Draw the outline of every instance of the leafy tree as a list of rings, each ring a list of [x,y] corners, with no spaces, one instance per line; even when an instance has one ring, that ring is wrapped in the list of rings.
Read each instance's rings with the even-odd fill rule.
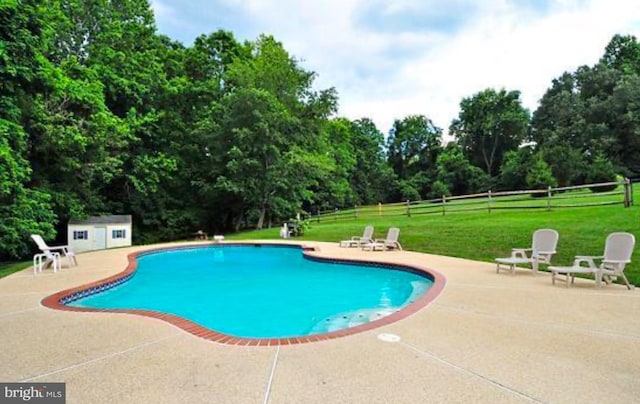
[[[533,157],[533,150],[529,147],[523,147],[516,150],[509,151],[505,154],[503,163],[500,169],[499,183],[501,189],[508,190],[522,190],[527,188],[527,175],[531,168]]]
[[[356,202],[356,195],[349,181],[349,176],[355,169],[357,162],[351,139],[353,135],[352,123],[346,119],[340,118],[328,121],[325,129],[322,133],[322,140],[321,149],[326,151],[322,154],[328,158],[324,167],[324,171],[319,173],[318,183],[311,187],[313,194],[313,204],[316,210],[325,210],[345,206],[353,206]]]
[[[223,121],[219,135],[210,147],[211,151],[224,156],[222,174],[216,179],[216,188],[228,197],[241,199],[242,212],[234,219],[236,228],[246,216],[256,221],[256,227],[260,229],[271,214],[290,216],[301,208],[303,201],[311,199],[308,188],[331,167],[331,160],[324,156],[320,141],[321,122],[335,109],[335,97],[332,89],[317,93],[311,90],[313,75],[299,67],[296,61],[272,37],[262,37],[253,45],[252,58],[247,61],[236,58],[229,70],[227,83],[234,89],[222,101]]]
[[[370,119],[363,118],[352,122],[351,147],[356,160],[356,164],[349,176],[351,186],[356,194],[358,204],[366,205],[389,201],[391,191],[388,185],[395,182],[396,175],[387,163],[384,148],[384,136]]]
[[[51,238],[55,236],[54,226],[56,218],[51,207],[51,197],[46,193],[30,189],[26,186],[31,172],[28,163],[22,156],[25,151],[26,143],[26,136],[21,127],[0,117],[0,259],[14,258],[22,256],[27,253],[33,248],[29,242],[29,235],[35,233],[40,234],[47,238]]]
[[[22,256],[32,249],[29,239],[29,233],[38,233],[48,238],[55,236],[53,225],[57,219],[50,205],[51,197],[45,192],[31,188],[31,164],[27,159],[29,138],[22,125],[25,115],[29,109],[41,105],[38,97],[48,86],[41,72],[50,66],[41,54],[43,48],[42,33],[45,27],[44,11],[38,7],[38,2],[26,1],[9,1],[0,4],[0,259],[14,258]]]
[[[396,185],[397,186],[397,190],[400,200],[405,201],[413,201],[420,200],[421,196],[414,184],[409,181],[403,180],[399,180]]]
[[[601,63],[621,72],[626,75],[640,74],[640,44],[634,35],[624,35],[616,34],[609,42],[605,49],[605,53],[601,59]]]
[[[488,189],[489,177],[478,167],[472,165],[464,156],[461,149],[457,144],[450,143],[438,157],[437,164],[437,181],[445,185],[452,195],[463,195]],[[433,190],[429,196],[435,198],[441,196],[433,193]],[[442,187],[436,191],[441,192]]]
[[[396,195],[404,199],[410,195],[415,201],[415,194],[425,197],[428,193],[431,180],[436,174],[436,161],[441,150],[442,130],[434,125],[431,120],[421,115],[414,115],[395,121],[387,140],[387,153],[388,163],[400,181],[398,189],[402,195]]]
[[[544,160],[550,167],[552,171],[553,176],[557,181],[559,187],[566,187],[575,184],[584,183],[584,173],[586,169],[583,155],[581,151],[566,144],[559,143],[554,145],[546,145],[538,150]]]
[[[473,165],[483,168],[485,172],[491,176],[495,176],[502,163],[504,154],[510,150],[514,150],[527,138],[529,125],[529,112],[521,104],[519,91],[512,91],[487,89],[468,98],[463,99],[460,105],[461,110],[458,117],[451,123],[450,132],[456,139],[460,145],[464,154]]]
[[[424,116],[420,115],[413,115],[400,120],[396,120],[389,134],[387,142],[387,153],[389,165],[391,166],[398,177],[402,179],[409,179],[418,172],[433,169],[435,168],[435,162],[437,155],[441,148],[442,130],[434,125],[432,121]]]
[[[640,171],[640,102],[639,78],[640,66],[640,46],[634,37],[617,35],[612,38],[600,62],[592,67],[582,66],[573,73],[566,73],[554,81],[552,86],[542,98],[540,106],[534,115],[532,125],[533,138],[542,148],[555,147],[560,144],[578,151],[572,157],[577,155],[592,156],[603,154],[615,164],[621,166],[623,173],[627,175],[637,175]],[[565,170],[553,169],[556,175]],[[558,177],[562,184],[567,180]],[[581,176],[577,175],[575,180],[580,181]]]
[[[540,155],[537,155],[534,159],[527,173],[526,180],[528,189],[546,189],[549,187],[556,187],[557,183],[548,164],[544,161]]]
[[[585,141],[585,133],[587,124],[585,111],[587,106],[579,93],[579,83],[572,73],[565,72],[562,76],[553,80],[551,88],[544,94],[532,118],[532,139],[540,147],[562,143],[572,148],[582,149]]]
[[[436,180],[433,184],[430,193],[429,197],[433,199],[439,198],[443,196],[451,196],[451,192],[449,190],[448,186],[443,182],[439,180]]]
[[[608,126],[615,135],[615,141],[610,144],[606,151],[607,156],[613,161],[615,161],[623,167],[626,175],[636,175],[640,174],[640,74],[634,74],[628,76],[622,77],[615,87],[611,96],[606,104],[606,108],[610,111],[608,119]]]
[[[42,95],[40,107],[31,109],[32,114],[24,126],[31,136],[29,160],[40,162],[34,167],[33,180],[42,189],[46,189],[53,197],[54,207],[63,223],[72,216],[80,217],[86,214],[106,211],[104,194],[105,188],[113,179],[122,174],[122,152],[128,145],[128,131],[121,121],[111,113],[105,105],[101,84],[91,70],[77,64],[73,59],[62,63],[60,69],[54,68],[42,70],[53,87]]]
[[[591,184],[600,183],[612,182],[616,181],[616,172],[613,164],[601,154],[597,154],[594,158],[588,168],[587,175],[587,182]],[[592,191],[597,192],[605,192],[610,191],[616,188],[616,185],[612,185],[607,187],[597,187],[591,188]]]

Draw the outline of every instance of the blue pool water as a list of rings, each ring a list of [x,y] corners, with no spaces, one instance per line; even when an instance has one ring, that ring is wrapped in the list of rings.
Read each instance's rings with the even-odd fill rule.
[[[69,303],[71,306],[109,309],[145,309],[174,314],[221,333],[246,338],[279,338],[309,335],[339,330],[376,320],[392,313],[409,304],[425,293],[432,284],[430,279],[405,271],[369,266],[319,262],[304,258],[299,247],[251,246],[215,246],[190,249],[170,250],[138,256],[138,269],[132,279],[112,289]]]

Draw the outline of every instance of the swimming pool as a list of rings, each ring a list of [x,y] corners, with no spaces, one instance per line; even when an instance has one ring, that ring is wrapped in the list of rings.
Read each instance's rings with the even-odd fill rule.
[[[434,283],[430,274],[399,267],[310,259],[304,256],[300,247],[264,245],[216,245],[207,247],[167,250],[141,254],[136,257],[137,269],[118,285],[103,285],[96,289],[66,296],[61,302],[73,308],[113,311],[146,311],[166,313],[186,319],[201,326],[226,335],[242,338],[291,338],[324,334],[368,325],[393,315],[422,297]]]

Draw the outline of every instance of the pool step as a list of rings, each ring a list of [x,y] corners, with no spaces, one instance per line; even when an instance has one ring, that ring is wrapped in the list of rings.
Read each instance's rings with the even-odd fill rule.
[[[383,318],[397,311],[397,308],[375,308],[371,309],[363,309],[339,314],[325,318],[314,325],[311,330],[310,334],[325,333],[353,327]]]

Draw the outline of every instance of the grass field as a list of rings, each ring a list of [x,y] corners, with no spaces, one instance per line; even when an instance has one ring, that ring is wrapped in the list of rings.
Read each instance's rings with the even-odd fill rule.
[[[640,206],[627,207],[617,206],[588,207],[568,209],[514,211],[510,210],[487,212],[464,212],[445,215],[435,215],[376,217],[317,223],[313,222],[301,240],[338,241],[354,235],[361,235],[364,225],[374,224],[376,238],[384,238],[389,227],[400,227],[400,243],[408,250],[493,262],[494,258],[509,256],[511,247],[530,247],[532,232],[539,228],[554,228],[560,235],[557,252],[551,262],[556,265],[568,265],[572,263],[574,255],[599,255],[603,253],[605,238],[610,232],[623,231],[633,233],[640,244]],[[274,239],[279,237],[279,228],[273,228],[230,235],[226,239]],[[631,283],[640,286],[640,252],[637,244],[630,264],[624,271]]]
[[[15,272],[19,271],[32,265],[32,261],[22,261],[18,262],[0,262],[0,278],[7,276]]]

